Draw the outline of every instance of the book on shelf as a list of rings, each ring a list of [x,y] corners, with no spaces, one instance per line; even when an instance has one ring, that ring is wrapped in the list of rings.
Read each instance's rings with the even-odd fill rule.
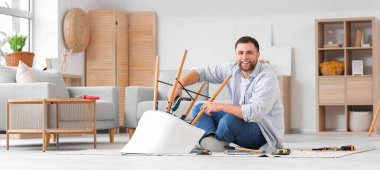
[[[357,30],[356,32],[355,47],[361,47],[362,33],[360,30]]]

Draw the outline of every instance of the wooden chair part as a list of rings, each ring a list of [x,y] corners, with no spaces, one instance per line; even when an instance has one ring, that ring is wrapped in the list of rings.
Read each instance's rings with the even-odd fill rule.
[[[374,116],[370,126],[370,128],[368,132],[368,135],[371,136],[374,129],[375,124],[379,113],[380,107],[380,101],[377,106],[375,113],[374,111]]]
[[[166,110],[165,108],[165,112],[169,113],[173,101],[176,96],[174,96],[175,91],[177,87],[178,83],[180,79],[180,77],[184,63],[185,60],[187,56],[187,50],[185,50],[183,57],[181,61],[180,66],[177,72],[176,78],[173,84],[172,90],[171,90],[167,105]]]
[[[203,82],[200,87],[199,87],[197,92],[194,97],[191,101],[186,110],[185,113],[184,112],[181,118],[182,119],[184,120],[187,116],[188,114],[191,110],[193,106],[199,95],[203,89],[205,85],[205,82]]]
[[[154,97],[153,106],[153,110],[157,110],[157,106],[158,92],[159,71],[159,56],[156,57],[155,73],[154,91]]]
[[[231,76],[230,74],[228,77],[227,75],[227,77],[218,88],[216,92],[213,95],[208,101],[208,102],[212,102],[217,96],[224,87],[229,80],[230,80]],[[201,109],[197,116],[194,119],[191,123],[191,125],[195,125],[196,123],[204,113],[205,109]]]

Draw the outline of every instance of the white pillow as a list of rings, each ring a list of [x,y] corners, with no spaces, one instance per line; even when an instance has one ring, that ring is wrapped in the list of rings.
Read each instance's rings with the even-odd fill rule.
[[[16,72],[17,68],[15,67],[4,66],[0,65],[0,83],[16,83]]]
[[[57,85],[53,87],[56,89],[52,90],[56,93],[56,96],[54,97],[61,98],[68,98],[70,97],[69,93],[62,76],[59,72],[54,69],[49,70],[45,71],[40,70],[32,69],[33,75],[37,78],[39,82],[49,82],[54,84]]]
[[[20,60],[19,63],[16,74],[16,82],[19,83],[31,83],[38,82],[37,78],[33,75],[32,69],[29,67],[24,63]]]

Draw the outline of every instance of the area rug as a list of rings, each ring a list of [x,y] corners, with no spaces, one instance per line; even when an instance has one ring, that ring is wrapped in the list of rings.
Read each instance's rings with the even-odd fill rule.
[[[56,153],[59,155],[96,155],[119,156],[193,156],[216,157],[258,157],[281,158],[338,158],[354,154],[370,151],[375,149],[362,148],[358,148],[354,151],[311,151],[311,149],[300,150],[298,149],[292,149],[290,155],[279,155],[263,154],[259,154],[229,155],[222,152],[213,152],[209,155],[201,155],[197,153],[181,154],[170,154],[160,155],[140,154],[120,154],[120,150],[110,149],[93,149],[73,151],[60,151]]]

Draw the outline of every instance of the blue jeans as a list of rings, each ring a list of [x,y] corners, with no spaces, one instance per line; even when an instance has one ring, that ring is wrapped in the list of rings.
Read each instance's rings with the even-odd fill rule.
[[[246,122],[238,117],[234,115],[223,112],[213,112],[210,117],[206,114],[202,115],[201,117],[195,125],[197,127],[202,129],[206,131],[204,136],[212,135],[215,134],[215,138],[219,140],[231,143],[234,143],[242,147],[246,148],[255,149],[259,149],[262,145],[266,144],[266,140],[262,134],[260,128],[256,122]],[[200,110],[203,104],[197,104],[192,111],[192,116],[196,117]]]

